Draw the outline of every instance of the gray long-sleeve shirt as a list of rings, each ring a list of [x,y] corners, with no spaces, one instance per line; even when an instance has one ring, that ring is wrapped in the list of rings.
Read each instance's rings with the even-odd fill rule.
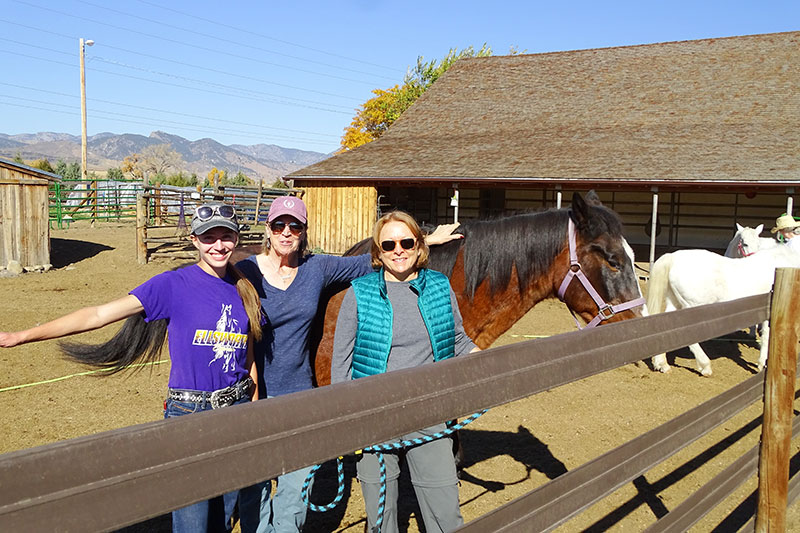
[[[433,362],[433,350],[429,336],[417,304],[417,294],[412,290],[409,282],[397,282],[387,281],[387,294],[393,310],[393,336],[391,348],[387,363],[387,371],[410,368]],[[357,328],[357,303],[353,289],[349,288],[343,299],[338,318],[334,341],[330,382],[334,383],[351,380],[352,357]],[[461,355],[474,349],[475,345],[465,332],[455,296],[451,288],[450,295],[455,325],[455,356]]]

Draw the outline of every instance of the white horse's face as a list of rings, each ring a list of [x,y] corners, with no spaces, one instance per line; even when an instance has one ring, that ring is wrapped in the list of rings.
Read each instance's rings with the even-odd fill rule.
[[[763,229],[763,223],[754,228],[743,226],[737,223],[737,231],[729,244],[725,254],[728,257],[738,258],[743,257],[748,257],[754,254],[763,248],[762,244],[764,240],[759,237]]]
[[[763,229],[763,225],[759,225],[757,228],[743,227],[742,226],[739,232],[742,254],[743,256],[747,256],[757,252],[760,248],[760,234]]]

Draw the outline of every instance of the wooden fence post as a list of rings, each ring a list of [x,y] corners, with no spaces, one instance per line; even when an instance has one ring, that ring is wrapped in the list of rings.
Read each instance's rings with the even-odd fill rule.
[[[136,241],[137,259],[139,264],[147,264],[147,248],[146,239],[147,235],[148,205],[147,199],[142,195],[137,196],[136,225]]]
[[[800,300],[796,297],[800,289],[800,269],[779,268],[776,272],[770,318],[769,359],[767,365],[764,399],[764,410],[759,464],[758,503],[755,528],[756,532],[785,532],[789,473],[790,451],[798,343],[800,324]]]
[[[154,187],[153,193],[154,195],[155,223],[159,226],[163,224],[162,209],[162,205],[161,184],[157,182]]]
[[[263,180],[259,180],[258,185],[255,208],[254,221],[253,227],[257,228],[259,223],[259,213],[261,204],[261,200],[263,188]]]

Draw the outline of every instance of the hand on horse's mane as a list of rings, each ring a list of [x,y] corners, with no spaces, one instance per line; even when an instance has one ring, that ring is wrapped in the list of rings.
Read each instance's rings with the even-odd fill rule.
[[[437,226],[434,231],[425,236],[425,242],[430,246],[444,244],[451,241],[464,238],[463,234],[452,233],[461,225],[458,223],[454,223],[450,224],[445,224]]]

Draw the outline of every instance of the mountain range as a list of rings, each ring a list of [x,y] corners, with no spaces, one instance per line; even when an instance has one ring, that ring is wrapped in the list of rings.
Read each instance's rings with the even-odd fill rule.
[[[241,145],[224,145],[210,138],[205,138],[194,141],[156,130],[149,135],[101,133],[87,137],[87,166],[90,171],[102,171],[120,167],[124,158],[134,153],[141,153],[144,148],[151,145],[168,144],[183,157],[184,168],[178,169],[205,177],[212,168],[227,170],[231,176],[240,171],[255,180],[262,179],[267,185],[289,173],[327,158],[330,154],[287,148],[269,144]],[[12,159],[18,155],[25,161],[47,158],[53,165],[60,160],[70,163],[81,159],[81,137],[64,133],[41,132],[33,134],[21,134],[9,135],[0,133],[0,157]]]

